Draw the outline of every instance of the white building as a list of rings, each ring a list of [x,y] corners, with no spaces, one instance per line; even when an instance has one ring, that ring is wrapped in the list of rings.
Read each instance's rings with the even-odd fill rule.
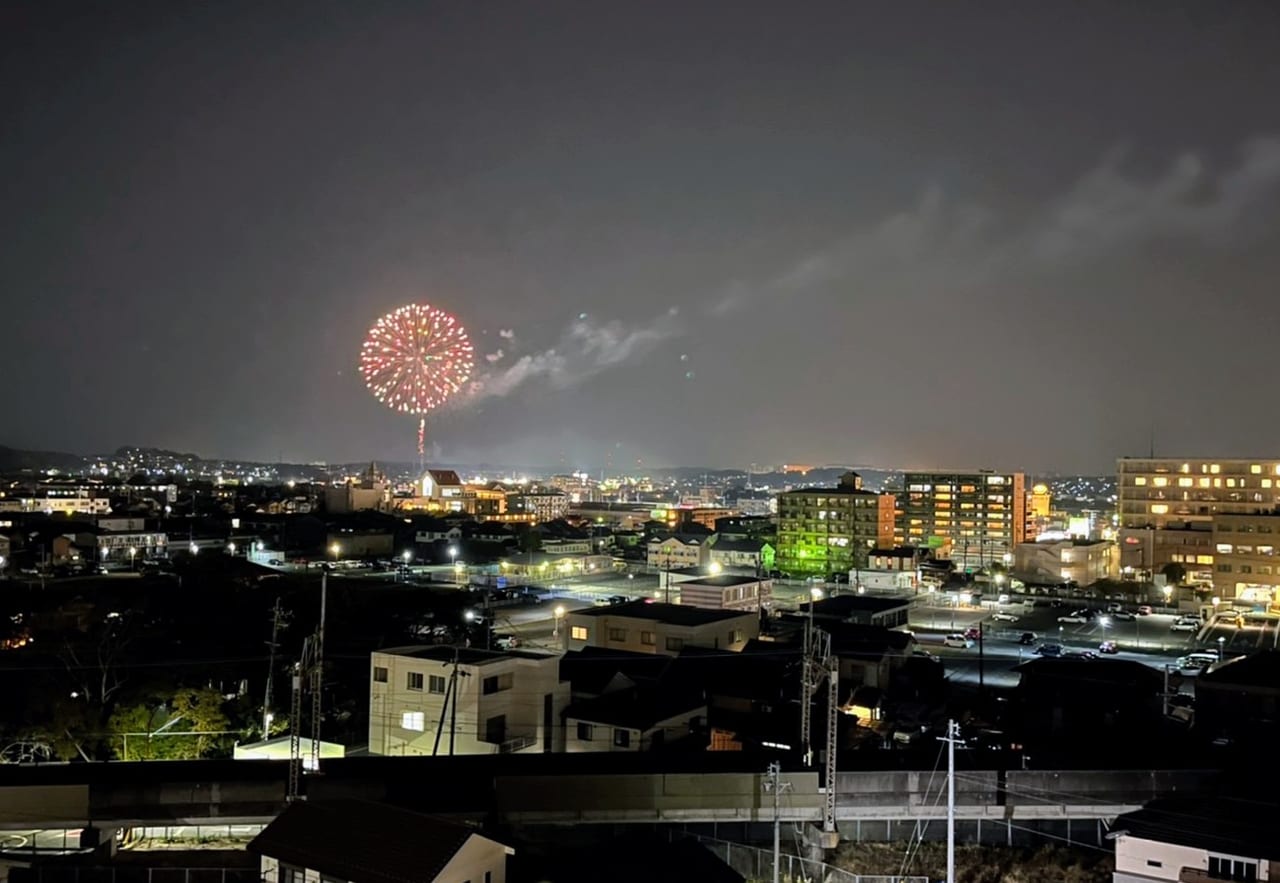
[[[378,651],[372,654],[369,729],[369,753],[387,755],[531,753],[565,750],[560,714],[570,701],[570,684],[559,679],[559,656],[519,651],[498,652],[442,646],[412,646]]]
[[[771,545],[761,540],[751,539],[731,539],[720,536],[710,547],[710,561],[726,568],[745,568],[758,571],[772,566],[774,550]]]
[[[378,803],[349,799],[322,801],[295,801],[246,846],[247,852],[259,856],[261,883],[392,883],[505,883],[507,857],[515,851],[466,825]]]
[[[561,491],[549,490],[532,490],[525,492],[516,492],[507,496],[507,512],[515,514],[521,514],[530,518],[533,524],[543,523],[563,518],[569,513],[570,497]]]
[[[644,688],[633,686],[607,692],[601,696],[574,703],[566,712],[566,751],[570,753],[583,752],[648,752],[688,737],[707,719],[707,704],[705,698],[659,685]]]
[[[688,567],[702,567],[710,562],[710,550],[709,538],[671,536],[661,540],[652,540],[647,547],[647,563],[651,567],[667,570],[680,569]]]
[[[1039,583],[1074,582],[1081,587],[1087,587],[1103,579],[1115,578],[1118,574],[1119,548],[1112,542],[1075,539],[1019,543],[1014,550],[1013,574],[1024,581]]]
[[[1110,837],[1115,841],[1115,870],[1112,883],[1148,883],[1152,881],[1177,881],[1181,883],[1210,883],[1223,880],[1252,881],[1280,880],[1280,841],[1275,837],[1274,820],[1280,816],[1280,805],[1221,797],[1162,798],[1148,803],[1143,809],[1119,816],[1111,827]]]
[[[681,605],[717,610],[751,611],[758,612],[762,607],[767,608],[772,604],[772,579],[730,574],[718,574],[681,581],[678,585]]]

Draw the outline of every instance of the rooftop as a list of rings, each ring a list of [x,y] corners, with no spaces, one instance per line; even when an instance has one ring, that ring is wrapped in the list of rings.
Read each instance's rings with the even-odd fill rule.
[[[1225,661],[1214,666],[1197,678],[1197,684],[1203,683],[1212,686],[1257,686],[1275,689],[1280,686],[1280,651],[1264,651],[1250,655]]]
[[[497,651],[441,645],[410,645],[406,646],[379,649],[373,652],[390,655],[446,662],[453,662],[455,657],[461,665],[482,665],[509,659],[524,659],[541,660],[555,657],[554,654],[517,650]]]
[[[646,601],[640,600],[604,607],[596,607],[569,612],[570,617],[588,617],[593,618],[614,616],[645,619],[672,625],[687,626],[696,626],[736,619],[746,616],[756,616],[755,612],[748,612],[706,609],[689,606]]]
[[[1280,814],[1280,805],[1228,797],[1180,797],[1153,800],[1140,810],[1118,816],[1111,828],[1114,834],[1208,850],[1232,855],[1273,861],[1280,860],[1280,839],[1276,839],[1274,821]]]
[[[707,705],[705,698],[690,691],[666,689],[653,683],[609,692],[594,698],[573,703],[564,713],[566,718],[638,730],[647,730],[662,721]]]
[[[905,598],[891,598],[867,595],[847,594],[827,598],[814,602],[801,604],[800,609],[807,612],[812,603],[814,616],[826,616],[843,617],[855,612],[863,612],[878,613],[909,606],[912,600]]]
[[[463,825],[377,803],[355,800],[326,802],[294,801],[247,846],[248,851],[355,883],[418,883],[436,878],[467,840],[479,832]]]
[[[706,585],[720,587],[729,587],[743,585],[749,585],[761,582],[764,578],[751,575],[745,575],[729,573],[721,573],[716,575],[700,576],[695,579],[686,581],[679,585],[686,586]]]

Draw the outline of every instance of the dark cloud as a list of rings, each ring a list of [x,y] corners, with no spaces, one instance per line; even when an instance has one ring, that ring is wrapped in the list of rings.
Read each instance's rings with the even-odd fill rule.
[[[7,379],[0,443],[86,451],[143,442],[260,459],[413,458],[414,427],[370,399],[354,369],[361,336],[376,317],[411,299],[455,311],[473,333],[479,360],[475,393],[428,421],[440,458],[588,466],[646,463],[749,464],[791,460],[1106,469],[1115,455],[1159,448],[1222,454],[1274,453],[1280,416],[1258,398],[1277,333],[1280,190],[1280,9],[1270,2],[1001,3],[644,3],[346,4],[26,4],[0,14],[0,91],[6,110],[0,148],[0,375]]]

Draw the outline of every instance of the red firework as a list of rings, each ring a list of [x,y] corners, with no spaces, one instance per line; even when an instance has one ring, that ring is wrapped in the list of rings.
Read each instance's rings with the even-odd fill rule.
[[[451,314],[424,304],[411,304],[399,308],[379,319],[369,331],[361,348],[360,369],[367,387],[379,401],[396,411],[419,416],[419,454],[424,452],[425,414],[439,407],[464,386],[471,376],[474,366],[474,352],[466,331]]]

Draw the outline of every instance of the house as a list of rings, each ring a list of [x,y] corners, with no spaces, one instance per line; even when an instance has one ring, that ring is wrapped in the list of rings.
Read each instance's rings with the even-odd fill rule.
[[[828,620],[889,628],[907,624],[911,603],[909,599],[877,597],[853,594],[835,596],[799,605],[801,612],[807,615],[812,609],[812,616],[816,621]]]
[[[1196,728],[1210,728],[1212,736],[1226,734],[1241,742],[1257,742],[1257,748],[1268,749],[1273,742],[1280,723],[1280,651],[1271,650],[1229,660],[1213,666],[1196,678]]]
[[[680,600],[682,605],[718,610],[758,611],[772,606],[772,579],[722,573],[685,580],[679,583]]]
[[[656,682],[644,683],[609,691],[598,697],[573,703],[565,712],[566,752],[605,751],[641,752],[658,750],[671,743],[681,741],[702,730],[707,716],[707,703],[701,692],[682,688],[669,677]]]
[[[515,851],[467,826],[378,803],[357,800],[293,802],[246,846],[247,851],[259,857],[262,883],[312,883],[340,881],[355,883],[505,883],[507,858]]]
[[[558,656],[513,650],[502,652],[442,646],[412,646],[375,651],[371,658],[369,748],[370,754],[401,755],[528,753],[563,751],[565,742],[559,724],[570,697],[569,684],[560,679]]]
[[[757,613],[728,610],[711,610],[682,605],[633,601],[622,604],[569,611],[562,626],[567,650],[595,647],[650,653],[678,654],[685,646],[698,646],[713,649],[737,651],[759,634],[759,617]]]
[[[773,545],[759,539],[718,537],[710,547],[710,561],[726,568],[743,568],[760,572],[767,572],[773,569],[775,552]]]
[[[1223,880],[1250,881],[1280,880],[1280,840],[1275,837],[1275,819],[1280,817],[1280,806],[1271,797],[1266,802],[1225,797],[1166,797],[1149,802],[1141,809],[1117,817],[1108,836],[1115,841],[1115,869],[1112,883],[1147,883],[1151,881],[1177,881],[1181,883],[1210,883]]]
[[[1095,659],[1043,657],[1019,664],[1015,669],[1020,676],[1016,697],[1024,709],[1024,721],[1029,729],[1061,735],[1067,738],[1085,737],[1094,740],[1119,737],[1118,730],[1148,727],[1159,720],[1163,675],[1155,669],[1137,661],[1112,658]]]
[[[661,539],[656,537],[650,540],[647,546],[647,562],[650,567],[667,570],[691,567],[702,567],[710,563],[709,545],[707,539],[702,537],[671,535]]]

